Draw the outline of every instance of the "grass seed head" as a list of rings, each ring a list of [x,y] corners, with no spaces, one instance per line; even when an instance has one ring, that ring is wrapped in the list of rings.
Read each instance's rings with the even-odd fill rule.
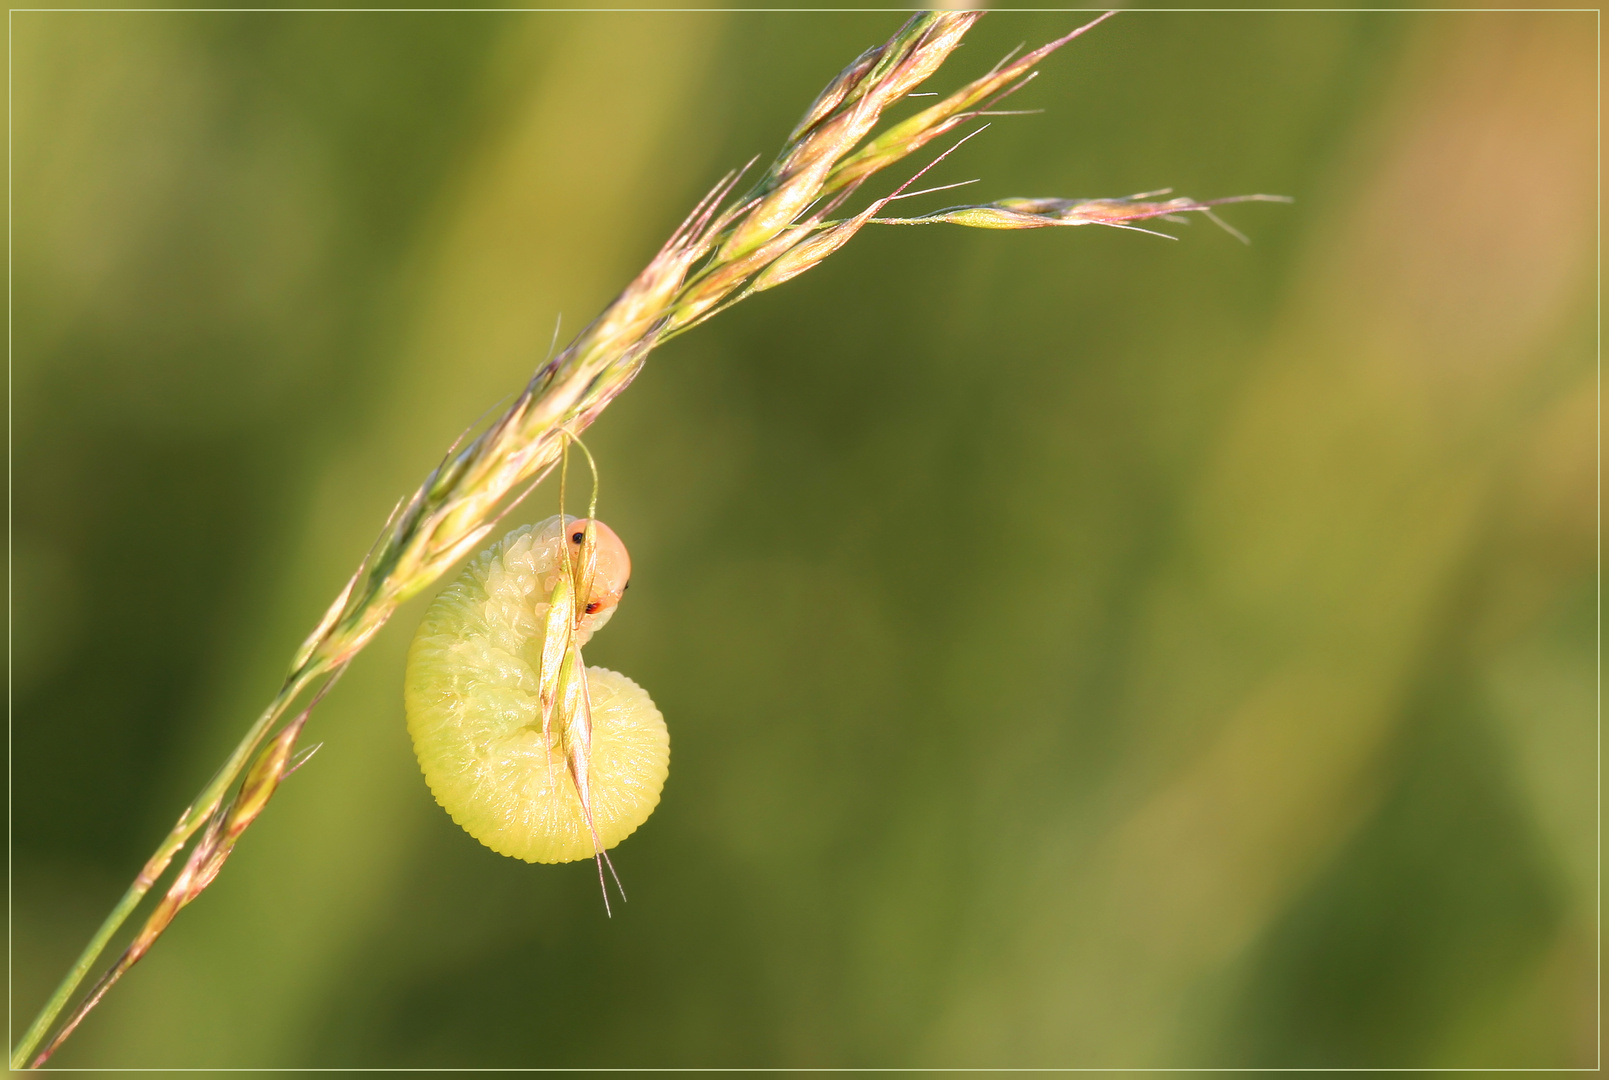
[[[566,441],[581,433],[632,382],[651,349],[754,293],[774,287],[818,265],[867,224],[953,224],[994,230],[1096,224],[1133,229],[1135,221],[1211,211],[1220,203],[1279,199],[1262,195],[1198,202],[1186,199],[1009,199],[904,218],[875,217],[894,196],[886,196],[846,219],[829,217],[870,178],[975,118],[1031,80],[1034,65],[1114,13],[1108,13],[1016,59],[1009,58],[945,98],[873,136],[883,112],[936,73],[983,13],[931,11],[916,13],[885,43],[863,53],[837,75],[811,104],[773,162],[750,191],[731,200],[742,171],[728,175],[704,198],[648,265],[597,318],[540,368],[510,407],[464,445],[455,445],[416,492],[400,504],[357,571],[294,657],[286,681],[211,782],[185,811],[12,1054],[13,1066],[26,1062],[111,934],[197,830],[207,829],[139,937],[33,1063],[41,1063],[126,968],[142,955],[176,912],[210,882],[243,829],[256,819],[290,767],[289,750],[307,710],[261,751],[257,749],[274,726],[315,686],[320,694],[405,600],[428,587],[480,544],[502,515],[559,462]],[[234,802],[220,811],[236,779],[245,776]]]

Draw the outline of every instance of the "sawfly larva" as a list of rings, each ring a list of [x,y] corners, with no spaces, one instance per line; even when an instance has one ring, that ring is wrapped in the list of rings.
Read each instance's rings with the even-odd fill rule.
[[[601,879],[604,854],[646,821],[657,805],[668,770],[669,740],[663,717],[643,689],[622,674],[581,663],[580,648],[612,615],[629,581],[630,557],[614,532],[597,520],[559,516],[517,529],[475,559],[431,605],[409,649],[405,689],[408,726],[424,776],[436,799],[459,825],[494,851],[531,862],[554,863],[597,857]]]

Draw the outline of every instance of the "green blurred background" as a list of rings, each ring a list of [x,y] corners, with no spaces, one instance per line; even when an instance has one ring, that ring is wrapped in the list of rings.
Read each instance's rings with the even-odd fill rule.
[[[983,177],[965,196],[1283,193],[1296,205],[1229,207],[1249,249],[1200,220],[1176,243],[1113,230],[869,230],[818,269],[664,348],[590,435],[603,470],[603,513],[633,549],[635,588],[587,656],[648,686],[672,729],[672,771],[659,811],[615,853],[631,902],[605,919],[592,866],[534,867],[492,855],[436,808],[413,762],[401,715],[401,658],[428,596],[404,609],[319,711],[306,739],[324,748],[278,797],[219,878],[56,1059],[75,1066],[563,1065],[1576,1066],[1595,1063],[1595,22],[1593,13],[1134,13],[1066,48],[1012,104],[1046,113],[1000,120],[930,175],[933,183]],[[901,22],[900,14],[28,13],[13,15],[13,1032],[20,1030],[180,809],[274,689],[286,662],[384,521],[460,430],[523,385],[561,312],[572,331],[596,314],[726,167],[774,149],[822,83]],[[1016,44],[1055,37],[1082,15],[998,13],[985,18],[933,87],[958,86]],[[552,512],[546,487],[517,520]]]

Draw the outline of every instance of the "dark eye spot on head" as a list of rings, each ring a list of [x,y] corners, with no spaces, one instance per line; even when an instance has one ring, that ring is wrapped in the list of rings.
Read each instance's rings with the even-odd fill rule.
[[[577,532],[571,535],[571,539],[573,543],[580,544],[584,541],[585,536],[585,532]]]
[[[621,588],[622,593],[628,589],[629,589],[630,581],[628,580]]]
[[[600,602],[595,601],[587,604],[585,608],[585,614],[593,614],[597,612],[601,606]]]

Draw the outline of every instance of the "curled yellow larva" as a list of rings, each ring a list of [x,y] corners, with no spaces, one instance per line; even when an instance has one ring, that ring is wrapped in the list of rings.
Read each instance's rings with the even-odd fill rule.
[[[566,534],[584,522],[558,517],[517,529],[473,560],[430,606],[408,654],[405,695],[408,726],[421,768],[436,799],[465,830],[496,852],[532,862],[553,863],[589,858],[621,841],[644,822],[656,808],[668,770],[669,740],[663,717],[643,689],[623,675],[598,667],[585,668],[591,726],[584,730],[555,711],[548,737],[544,738],[541,699],[545,633],[553,593],[566,571]],[[622,545],[615,556],[600,542],[595,581],[587,583],[572,638],[576,650],[612,614],[630,568]],[[592,808],[590,824],[578,790],[576,762]],[[618,547],[619,541],[600,523],[596,529]]]

